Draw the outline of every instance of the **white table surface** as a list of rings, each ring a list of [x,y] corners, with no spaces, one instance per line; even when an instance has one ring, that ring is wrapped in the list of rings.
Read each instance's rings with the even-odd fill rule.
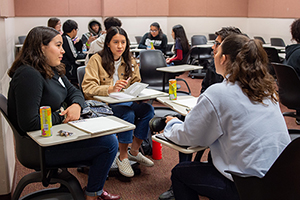
[[[52,146],[55,145],[78,141],[91,138],[96,137],[112,134],[126,131],[135,129],[135,125],[125,121],[117,117],[113,116],[106,116],[109,118],[126,125],[126,127],[122,128],[95,134],[91,134],[83,131],[74,127],[74,126],[67,124],[62,124],[56,125],[52,127],[53,133],[53,135],[49,137],[43,137],[41,134],[41,130],[34,131],[28,132],[27,133],[30,137],[42,147]],[[60,130],[64,130],[69,131],[73,133],[73,135],[67,137],[63,136],[62,136],[57,132]]]
[[[180,65],[165,67],[160,67],[155,69],[158,71],[170,73],[176,73],[181,72],[195,70],[204,68],[202,66],[198,66],[185,64],[184,65]]]
[[[186,147],[188,148],[182,147],[180,146],[175,144],[175,143],[170,142],[156,137],[156,135],[153,135],[152,137],[152,141],[153,140],[169,147],[186,154],[189,154],[194,153],[205,149],[208,147],[199,147],[201,146],[195,147]]]
[[[184,116],[186,116],[188,112],[186,109],[187,109],[187,107],[180,105],[176,103],[175,104],[176,100],[170,100],[169,97],[158,97],[157,100],[158,101],[163,104],[167,106],[173,110]],[[196,99],[198,97],[190,96],[177,96],[177,100],[181,100],[186,99],[194,98]]]

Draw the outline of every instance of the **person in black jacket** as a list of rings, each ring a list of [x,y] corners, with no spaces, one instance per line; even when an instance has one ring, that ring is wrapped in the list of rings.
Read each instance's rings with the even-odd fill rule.
[[[291,25],[291,29],[290,31],[292,36],[292,40],[293,40],[297,42],[297,44],[288,45],[286,48],[286,64],[287,64],[293,67],[297,73],[297,74],[300,79],[300,19],[296,19]]]
[[[138,47],[140,49],[151,49],[151,43],[153,43],[153,49],[157,49],[162,51],[164,53],[166,52],[167,44],[168,42],[167,37],[162,31],[159,24],[156,22],[155,22],[150,25],[150,32],[149,32],[145,34],[144,35],[141,40]]]
[[[78,87],[77,74],[77,69],[79,65],[76,62],[76,60],[81,59],[85,59],[86,55],[86,54],[82,53],[82,47],[83,45],[81,41],[77,42],[75,46],[73,41],[77,35],[78,30],[78,26],[76,22],[73,20],[67,20],[63,25],[63,32],[64,32],[62,36],[63,42],[63,49],[65,50],[65,54],[64,54],[61,62],[65,64],[66,71],[66,75],[70,82],[77,87]]]
[[[53,125],[65,123],[79,119],[81,110],[84,103],[84,98],[80,90],[76,89],[68,80],[64,75],[65,69],[61,62],[64,52],[62,45],[62,38],[59,32],[53,28],[40,26],[32,29],[27,36],[19,56],[18,56],[9,70],[8,75],[12,78],[8,93],[8,117],[20,134],[25,135],[30,131],[39,130],[41,129],[40,117],[39,110],[41,106],[51,106],[52,120]],[[115,134],[99,137],[47,147],[45,149],[45,161],[47,166],[53,166],[66,165],[70,163],[91,163],[89,173],[88,183],[85,192],[87,200],[106,199],[120,199],[120,195],[112,195],[103,190],[103,187],[109,171],[118,150],[118,142]],[[63,107],[64,111],[59,110]]]

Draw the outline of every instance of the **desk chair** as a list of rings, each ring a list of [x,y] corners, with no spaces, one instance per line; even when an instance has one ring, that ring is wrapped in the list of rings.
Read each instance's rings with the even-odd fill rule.
[[[61,184],[59,188],[46,189],[32,193],[20,199],[27,200],[34,198],[39,199],[43,199],[42,197],[62,199],[68,196],[68,199],[81,200],[85,200],[83,192],[79,182],[67,169],[67,167],[73,167],[81,165],[73,163],[67,166],[47,167],[44,162],[45,157],[43,148],[42,148],[28,136],[22,136],[13,125],[8,118],[7,111],[7,101],[6,97],[0,94],[0,111],[10,126],[14,135],[15,143],[15,148],[17,157],[19,161],[24,167],[35,170],[36,171],[26,175],[21,179],[17,185],[12,197],[12,200],[18,200],[24,188],[31,183],[42,182],[43,186],[47,188],[49,184],[54,184],[59,183]]]
[[[273,200],[290,199],[288,200],[296,199],[300,199],[300,192],[299,188],[300,182],[300,158],[300,138],[297,138],[288,145],[277,159],[263,178],[252,176],[231,171],[224,171],[231,174],[238,191],[241,200],[264,200],[268,199]]]
[[[26,38],[26,34],[25,36],[18,36],[19,44],[23,44]]]
[[[206,72],[206,70],[212,58],[211,52],[212,54],[212,48],[210,47],[203,47],[193,46],[190,51],[189,57],[190,56],[189,60],[189,64],[194,65],[203,66],[203,69],[199,70],[195,70],[190,72],[189,75],[192,78],[202,78],[205,76]]]
[[[142,36],[135,36],[135,37],[137,44],[139,44],[142,38]]]
[[[87,66],[80,66],[82,67],[78,67],[77,70],[77,76],[79,87],[79,88],[82,92],[82,88],[81,85],[82,87],[82,82],[84,77],[85,71],[85,67]]]
[[[278,51],[275,48],[271,47],[264,47],[264,49],[266,52],[268,56],[269,62],[268,66],[269,72],[271,75],[275,77],[275,72],[271,63],[283,63],[284,59],[279,57]]]
[[[254,36],[254,39],[260,40],[262,43],[262,44],[266,44],[265,39],[264,41],[263,37],[259,36]]]
[[[212,33],[208,35],[209,40],[215,40],[217,37],[217,35],[213,33]]]
[[[275,46],[284,47],[286,46],[285,43],[282,38],[270,38],[270,40],[271,46]]]
[[[156,68],[161,67],[167,67],[167,65],[164,57],[161,51],[159,50],[148,50],[144,51],[140,51],[140,72],[142,80],[143,83],[147,83],[149,84],[148,88],[155,89],[161,91],[162,91],[163,79],[163,73],[156,70]],[[187,87],[188,91],[177,91],[179,96],[180,95],[190,95],[191,91],[187,83],[184,79],[178,78],[176,78],[177,81],[181,81],[185,83]],[[165,77],[166,82],[166,90],[168,90],[168,80],[170,79],[174,79],[176,74],[167,73]],[[178,86],[177,84],[177,89],[179,89]]]
[[[274,69],[276,74],[278,87],[279,98],[281,103],[289,109],[292,109],[296,111],[294,112],[284,112],[282,116],[286,116],[296,118],[296,123],[299,125],[297,122],[300,122],[300,89],[299,91],[300,85],[300,80],[294,68],[290,66],[282,64],[276,63],[272,63]],[[300,130],[297,131],[300,133]]]
[[[207,44],[207,40],[206,36],[202,35],[193,35],[191,38],[191,44],[192,46],[197,45]]]

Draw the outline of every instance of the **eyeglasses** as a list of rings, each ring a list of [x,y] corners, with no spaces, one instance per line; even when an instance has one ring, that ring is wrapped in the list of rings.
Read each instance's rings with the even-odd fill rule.
[[[159,30],[151,30],[150,28],[150,32],[157,32]]]
[[[214,41],[214,44],[217,48],[221,43],[217,41]]]

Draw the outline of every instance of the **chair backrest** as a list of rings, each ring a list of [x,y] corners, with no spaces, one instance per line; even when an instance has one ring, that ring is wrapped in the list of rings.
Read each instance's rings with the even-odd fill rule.
[[[217,37],[217,35],[213,33],[212,33],[208,35],[209,40],[215,40]]]
[[[135,37],[137,44],[139,44],[142,38],[142,36],[135,36]]]
[[[191,44],[192,46],[196,45],[207,44],[207,40],[206,36],[202,35],[193,35],[191,39]]]
[[[277,81],[278,85],[280,102],[284,105],[290,109],[300,109],[300,89],[299,91],[300,85],[300,80],[294,68],[290,66],[283,64],[276,63],[272,63],[274,69],[277,77]]]
[[[210,59],[212,58],[211,52],[212,54],[212,48],[210,47],[203,47],[193,46],[190,51],[189,57],[190,55],[189,63],[187,64],[195,64],[195,62],[198,62],[199,65],[205,61],[206,62]]]
[[[289,199],[300,199],[300,192],[299,188],[300,182],[300,158],[300,138],[296,138],[288,145],[277,159],[263,178],[253,177],[254,176],[246,177],[236,175],[232,175],[239,194],[241,200],[261,200],[270,199],[274,200]]]
[[[19,43],[22,44],[23,44],[26,38],[26,36],[18,36]]]
[[[278,52],[275,48],[271,47],[264,47],[264,49],[268,55],[269,62],[273,62],[280,63],[282,62],[279,57]]]
[[[272,46],[276,46],[285,47],[286,46],[285,43],[282,38],[270,38],[271,47]]]
[[[39,169],[40,167],[40,156],[39,152],[40,152],[38,145],[31,138],[27,136],[22,136],[10,121],[8,117],[7,106],[7,100],[5,96],[1,94],[0,95],[0,110],[2,114],[10,126],[12,130],[14,135],[15,143],[16,154],[19,161],[22,165],[28,168],[33,169]]]
[[[158,86],[162,87],[163,75],[163,73],[156,70],[156,68],[161,67],[166,67],[167,65],[164,57],[161,51],[159,50],[145,50],[140,52],[140,72],[143,84],[144,83],[148,83],[150,87],[153,86]],[[165,82],[168,83],[168,81]],[[168,80],[167,78],[165,79]],[[167,77],[167,73],[166,76]]]
[[[77,70],[77,77],[80,90],[82,90],[82,88],[81,87],[85,72],[85,67],[87,66],[80,66],[82,67],[78,67]]]
[[[254,36],[254,40],[255,39],[259,40],[263,43],[261,44],[265,44],[265,40],[260,36]]]

